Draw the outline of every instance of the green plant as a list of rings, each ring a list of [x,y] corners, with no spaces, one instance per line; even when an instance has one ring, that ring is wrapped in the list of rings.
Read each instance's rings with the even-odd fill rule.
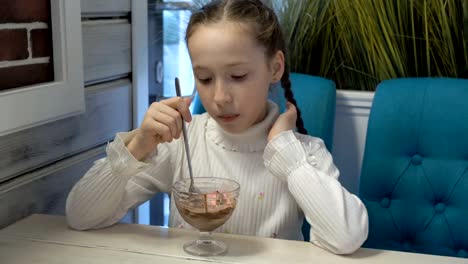
[[[310,0],[306,1],[284,0],[276,8],[289,43],[289,58],[292,71],[322,76],[334,80],[339,89],[374,90],[377,83],[383,80],[399,77],[441,76],[460,77],[468,77],[468,0]]]

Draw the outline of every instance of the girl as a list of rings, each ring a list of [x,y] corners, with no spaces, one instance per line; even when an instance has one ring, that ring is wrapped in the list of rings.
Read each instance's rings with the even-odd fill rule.
[[[279,24],[274,12],[259,0],[224,0],[213,2],[192,15],[186,33],[186,40],[192,62],[197,90],[207,113],[192,117],[189,111],[190,100],[178,97],[154,103],[149,108],[140,127],[132,132],[117,134],[115,140],[107,146],[107,158],[99,160],[74,187],[67,200],[67,220],[72,228],[81,230],[106,227],[119,221],[128,211],[149,199],[157,192],[170,192],[172,184],[180,178],[189,178],[183,143],[180,138],[182,122],[189,122],[188,131],[194,175],[230,178],[240,183],[241,191],[237,207],[228,222],[216,231],[288,239],[302,240],[301,225],[305,217],[312,227],[310,232],[311,242],[336,254],[352,253],[360,247],[367,237],[368,229],[367,211],[361,201],[342,187],[338,181],[339,173],[321,139],[307,136],[299,110],[295,105],[285,61],[285,44]],[[269,86],[281,81],[288,102],[286,112],[279,115],[278,106],[267,99]],[[172,201],[171,208],[170,227],[191,228],[181,217]],[[299,133],[292,132],[296,126]]]

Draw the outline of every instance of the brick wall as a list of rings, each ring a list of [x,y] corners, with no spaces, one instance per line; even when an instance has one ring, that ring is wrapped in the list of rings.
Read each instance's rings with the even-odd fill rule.
[[[54,80],[52,48],[50,0],[0,0],[0,91]]]

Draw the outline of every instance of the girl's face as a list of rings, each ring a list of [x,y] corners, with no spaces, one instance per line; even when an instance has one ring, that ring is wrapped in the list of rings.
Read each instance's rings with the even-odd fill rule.
[[[197,91],[205,108],[212,118],[214,118],[223,129],[231,133],[241,133],[253,125],[263,120],[266,114],[269,85],[280,80],[284,70],[284,54],[280,51],[272,58],[266,58],[265,49],[255,41],[245,26],[238,24],[224,21],[219,23],[198,25],[188,41],[188,47],[192,62]]]

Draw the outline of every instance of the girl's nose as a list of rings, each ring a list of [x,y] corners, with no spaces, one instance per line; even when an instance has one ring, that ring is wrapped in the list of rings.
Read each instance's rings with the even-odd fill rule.
[[[221,81],[218,81],[216,84],[213,101],[214,100],[216,104],[221,105],[232,102],[232,97],[228,88],[227,89],[227,85]]]

